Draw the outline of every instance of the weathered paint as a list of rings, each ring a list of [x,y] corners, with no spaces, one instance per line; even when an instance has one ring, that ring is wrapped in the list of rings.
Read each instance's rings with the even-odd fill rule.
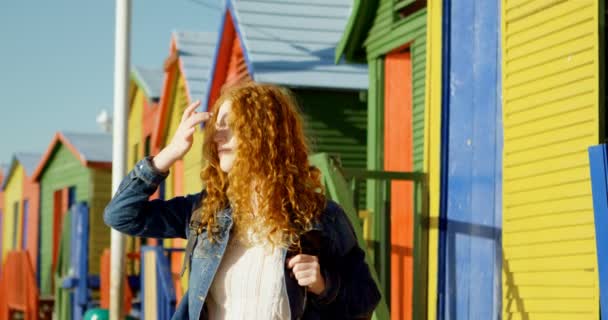
[[[22,211],[23,185],[25,177],[24,169],[22,165],[17,163],[12,172],[7,178],[7,183],[4,190],[6,207],[5,218],[3,222],[3,230],[2,235],[3,239],[2,262],[10,250],[21,249],[21,235]]]
[[[599,295],[591,188],[589,178],[589,165],[586,147],[599,143],[599,67],[598,0],[525,2],[502,0],[502,90],[504,132],[503,175],[503,318],[556,319],[598,319]]]
[[[500,62],[498,33],[500,12],[496,2],[480,1],[473,4],[460,1],[445,1],[444,14],[443,80],[444,144],[444,150],[441,220],[441,237],[439,249],[439,302],[437,319],[500,319],[501,213],[501,148],[502,142],[501,127],[499,67]]]
[[[428,63],[426,64],[425,105],[424,126],[425,130],[424,139],[424,172],[428,174],[428,207],[429,211],[428,250],[426,292],[426,319],[437,319],[437,285],[438,263],[437,258],[439,234],[438,224],[440,209],[441,169],[441,147],[442,107],[441,103],[442,95],[442,10],[443,1],[430,1],[428,5],[427,24],[427,41],[426,52]]]
[[[384,170],[391,171],[413,172],[412,105],[412,74],[411,53],[408,51],[392,53],[385,57],[385,79],[384,138]],[[392,181],[391,186],[390,201],[390,236],[391,244],[390,251],[391,278],[390,293],[391,319],[412,319],[413,277],[413,260],[414,202],[413,183],[409,181]]]
[[[87,201],[90,197],[90,190],[88,182],[90,178],[89,172],[65,145],[58,143],[53,149],[52,154],[44,165],[44,169],[39,177],[40,189],[40,289],[41,295],[48,295],[52,293],[51,288],[51,273],[53,257],[53,241],[54,235],[52,231],[61,226],[54,226],[55,201],[54,196],[56,191],[69,187],[75,187],[76,193],[76,201]]]

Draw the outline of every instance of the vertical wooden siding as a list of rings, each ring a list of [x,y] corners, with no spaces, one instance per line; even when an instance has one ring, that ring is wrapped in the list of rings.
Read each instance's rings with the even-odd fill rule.
[[[503,319],[597,319],[599,302],[594,231],[594,224],[587,147],[599,143],[599,73],[598,0],[540,1],[502,0],[504,158],[503,197]]]
[[[473,3],[445,0],[444,21],[443,72],[443,132],[442,141],[444,154],[442,165],[442,203],[441,218],[445,223],[440,231],[442,236],[439,251],[439,313],[436,319],[500,319],[501,237],[501,186],[502,128],[500,108],[500,43],[498,34],[500,10],[498,4],[492,1],[478,1]]]

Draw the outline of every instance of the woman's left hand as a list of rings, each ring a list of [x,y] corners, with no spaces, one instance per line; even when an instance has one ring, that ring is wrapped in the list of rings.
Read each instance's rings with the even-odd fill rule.
[[[299,254],[288,260],[288,268],[292,270],[299,285],[307,287],[309,291],[319,296],[325,289],[325,282],[320,269],[320,265],[318,261],[318,257],[304,254]]]

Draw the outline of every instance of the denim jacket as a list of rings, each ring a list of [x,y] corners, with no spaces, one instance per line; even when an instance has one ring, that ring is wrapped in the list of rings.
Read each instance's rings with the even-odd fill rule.
[[[380,294],[364,259],[364,251],[359,247],[351,224],[341,207],[332,201],[328,201],[325,210],[312,229],[319,231],[321,241],[319,259],[326,286],[325,291],[318,295],[307,292],[305,288],[299,286],[296,279],[288,275],[284,278],[292,319],[369,319],[380,299]],[[168,200],[149,200],[149,196],[154,193],[159,185],[168,176],[154,169],[149,158],[140,161],[121,183],[117,192],[105,209],[104,220],[106,224],[119,231],[132,236],[159,238],[188,238],[190,231],[189,224],[192,213],[200,206],[204,192]],[[205,230],[196,236],[189,261],[189,288],[185,296],[177,307],[173,319],[207,319],[205,301],[227,245],[233,221],[231,208],[227,208],[217,213],[219,232],[216,241],[210,242]],[[287,255],[287,250],[283,250],[284,260]],[[291,271],[285,267],[285,275]]]

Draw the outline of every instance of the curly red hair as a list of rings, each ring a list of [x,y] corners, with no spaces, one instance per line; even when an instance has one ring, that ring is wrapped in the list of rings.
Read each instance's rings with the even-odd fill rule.
[[[308,159],[309,150],[297,104],[293,96],[287,89],[272,85],[251,83],[228,89],[215,103],[212,110],[217,111],[224,101],[231,100],[232,108],[228,123],[238,139],[235,163],[227,174],[220,169],[216,143],[214,139],[217,115],[216,111],[205,130],[205,138],[203,152],[206,164],[201,173],[207,194],[202,203],[203,211],[202,221],[209,231],[214,229],[216,222],[216,212],[230,205],[233,212],[233,219],[236,230],[247,229],[254,231],[256,235],[264,237],[274,245],[289,246],[298,244],[299,236],[311,227],[313,221],[318,218],[325,206],[325,197],[319,169],[310,166]],[[257,216],[253,215],[253,199],[257,200]]]

